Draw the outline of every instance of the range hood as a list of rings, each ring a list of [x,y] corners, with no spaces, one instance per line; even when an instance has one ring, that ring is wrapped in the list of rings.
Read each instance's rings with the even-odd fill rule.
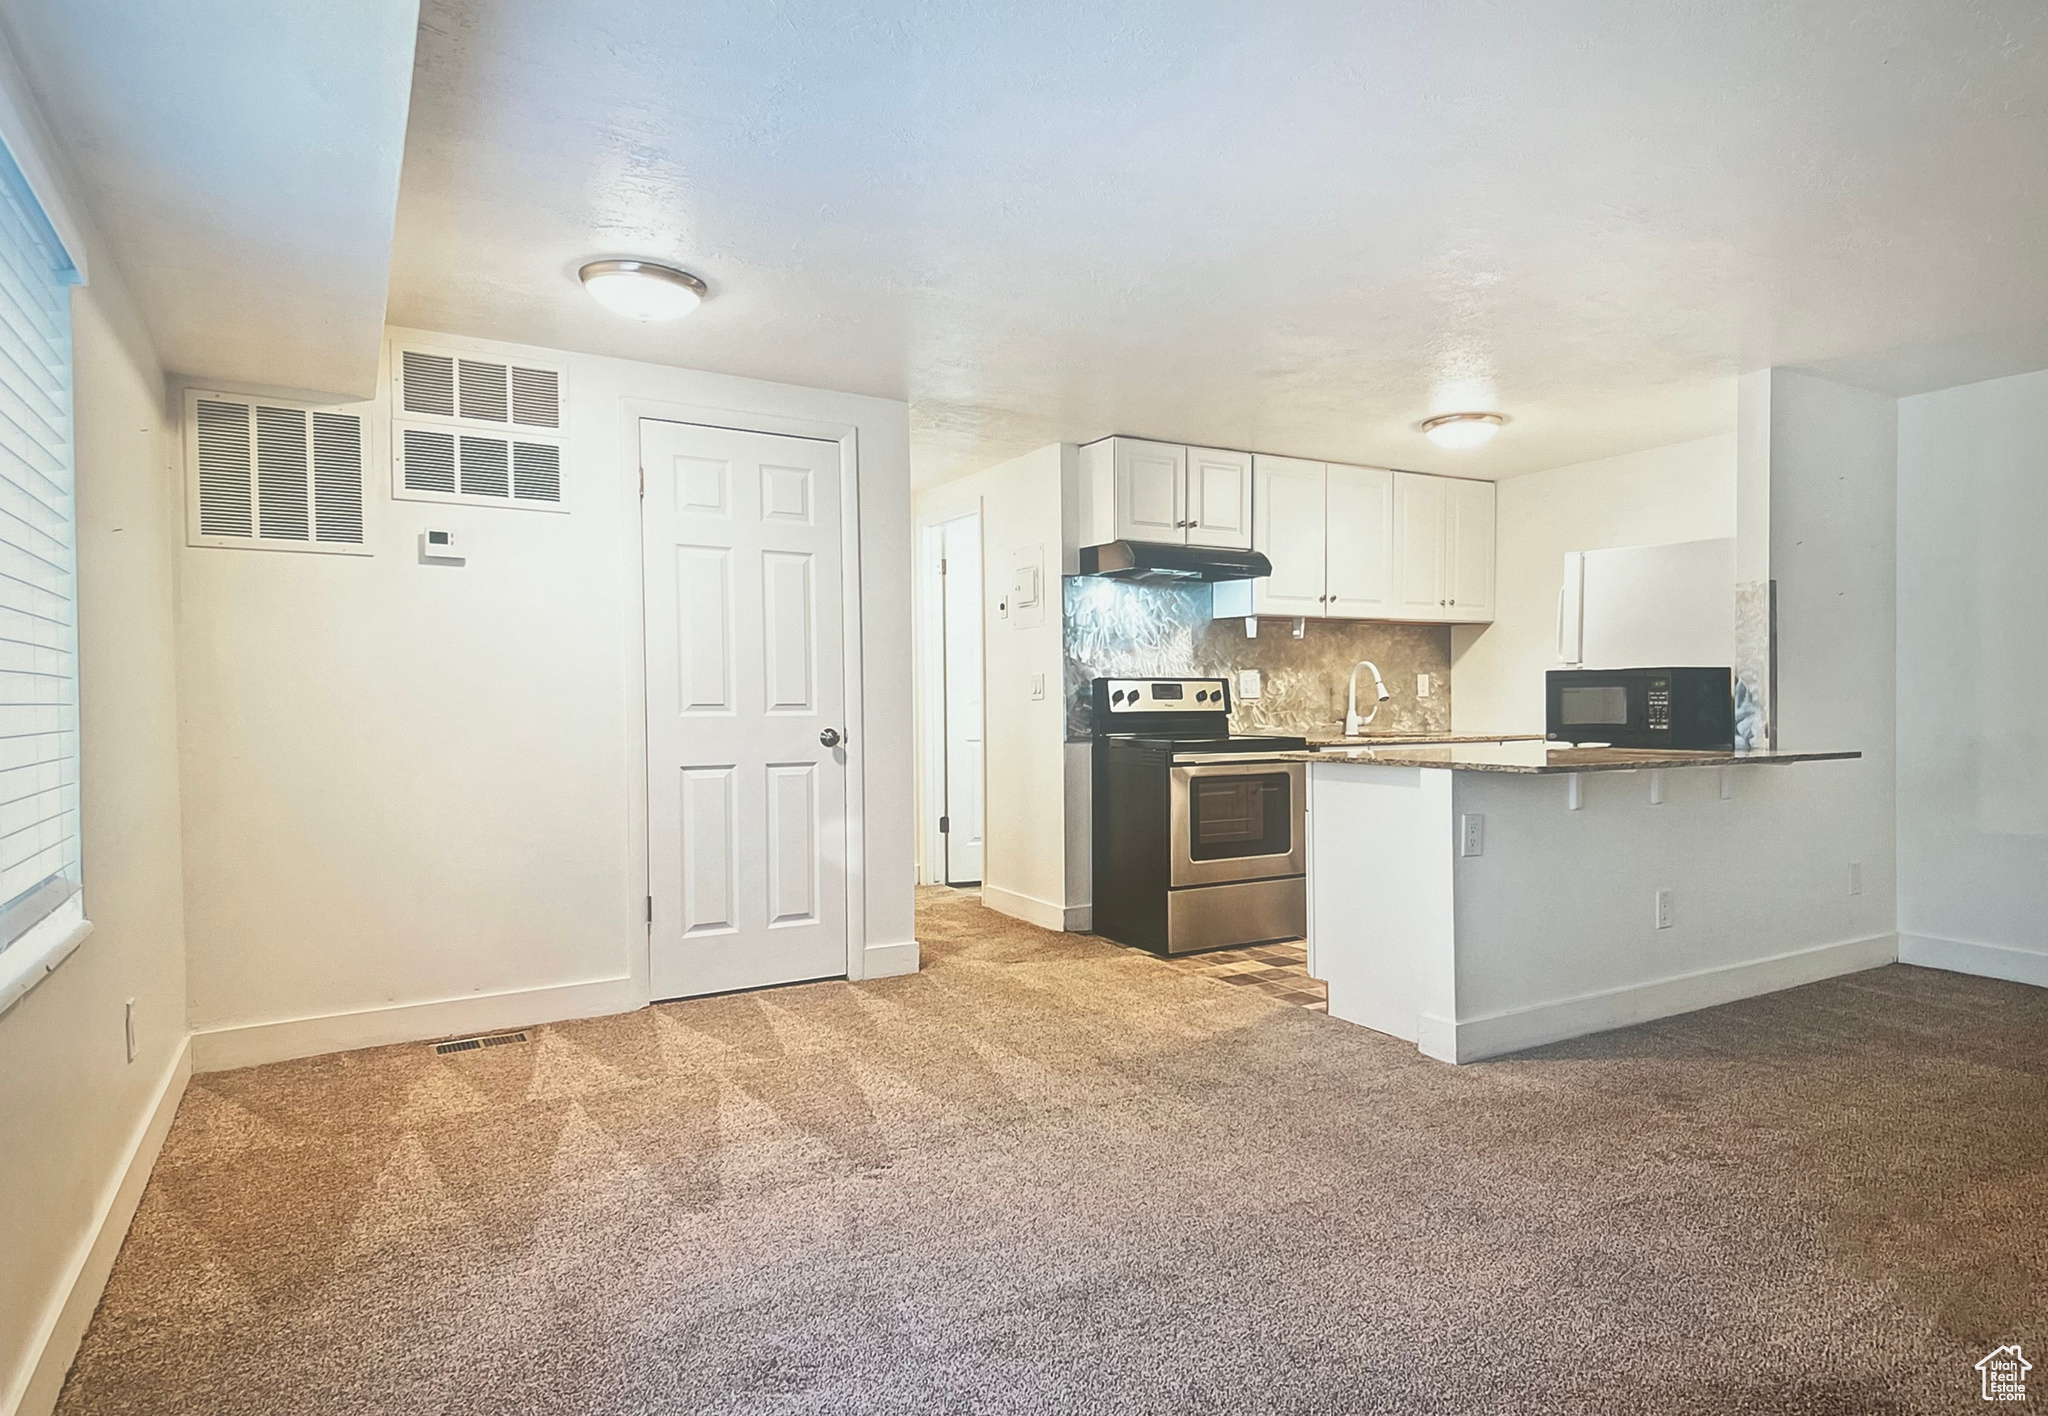
[[[1111,578],[1142,584],[1185,584],[1253,579],[1272,575],[1272,566],[1266,555],[1261,552],[1119,540],[1079,550],[1079,571],[1081,575]]]

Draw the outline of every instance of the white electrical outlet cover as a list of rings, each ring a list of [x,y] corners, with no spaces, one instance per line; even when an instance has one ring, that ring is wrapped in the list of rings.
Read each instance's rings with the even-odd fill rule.
[[[1426,673],[1417,675],[1417,698],[1427,698],[1431,696],[1432,686],[1431,676]]]
[[[1262,672],[1256,669],[1237,671],[1237,695],[1240,700],[1258,700],[1262,693]]]

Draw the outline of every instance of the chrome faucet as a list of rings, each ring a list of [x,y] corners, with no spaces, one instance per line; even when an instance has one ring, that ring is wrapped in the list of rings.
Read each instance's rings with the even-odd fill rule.
[[[1379,705],[1389,700],[1391,696],[1382,679],[1376,664],[1369,660],[1360,660],[1352,669],[1349,682],[1347,710],[1344,721],[1344,737],[1359,737],[1361,728],[1376,717]],[[1362,720],[1359,715],[1357,704],[1357,676],[1360,668],[1370,669],[1377,697],[1372,709]]]

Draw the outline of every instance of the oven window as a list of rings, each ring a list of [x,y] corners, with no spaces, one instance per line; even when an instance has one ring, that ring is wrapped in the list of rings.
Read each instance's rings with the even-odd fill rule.
[[[1565,687],[1561,688],[1560,719],[1563,724],[1578,726],[1628,726],[1628,689],[1622,685],[1609,686]]]
[[[1284,855],[1291,852],[1291,777],[1285,773],[1202,775],[1190,781],[1189,857],[1195,862],[1267,855]]]

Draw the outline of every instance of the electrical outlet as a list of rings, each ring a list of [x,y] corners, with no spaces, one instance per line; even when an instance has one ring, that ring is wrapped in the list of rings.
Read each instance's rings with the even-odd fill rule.
[[[1257,668],[1237,671],[1237,697],[1242,701],[1260,700],[1262,692],[1262,673]]]
[[[124,1015],[124,1027],[127,1062],[133,1063],[137,1055],[137,1039],[135,1021],[135,1001],[130,999],[125,1002]]]
[[[1673,928],[1673,898],[1674,892],[1670,889],[1659,889],[1655,895],[1655,926],[1658,931]]]
[[[1417,675],[1417,697],[1424,699],[1431,697],[1432,691],[1431,674],[1423,673]]]
[[[1863,878],[1863,868],[1860,862],[1849,864],[1849,894],[1853,896],[1859,896],[1864,893]]]
[[[1479,814],[1465,814],[1460,816],[1460,855],[1466,857],[1477,857],[1483,855],[1484,841],[1484,816]]]

